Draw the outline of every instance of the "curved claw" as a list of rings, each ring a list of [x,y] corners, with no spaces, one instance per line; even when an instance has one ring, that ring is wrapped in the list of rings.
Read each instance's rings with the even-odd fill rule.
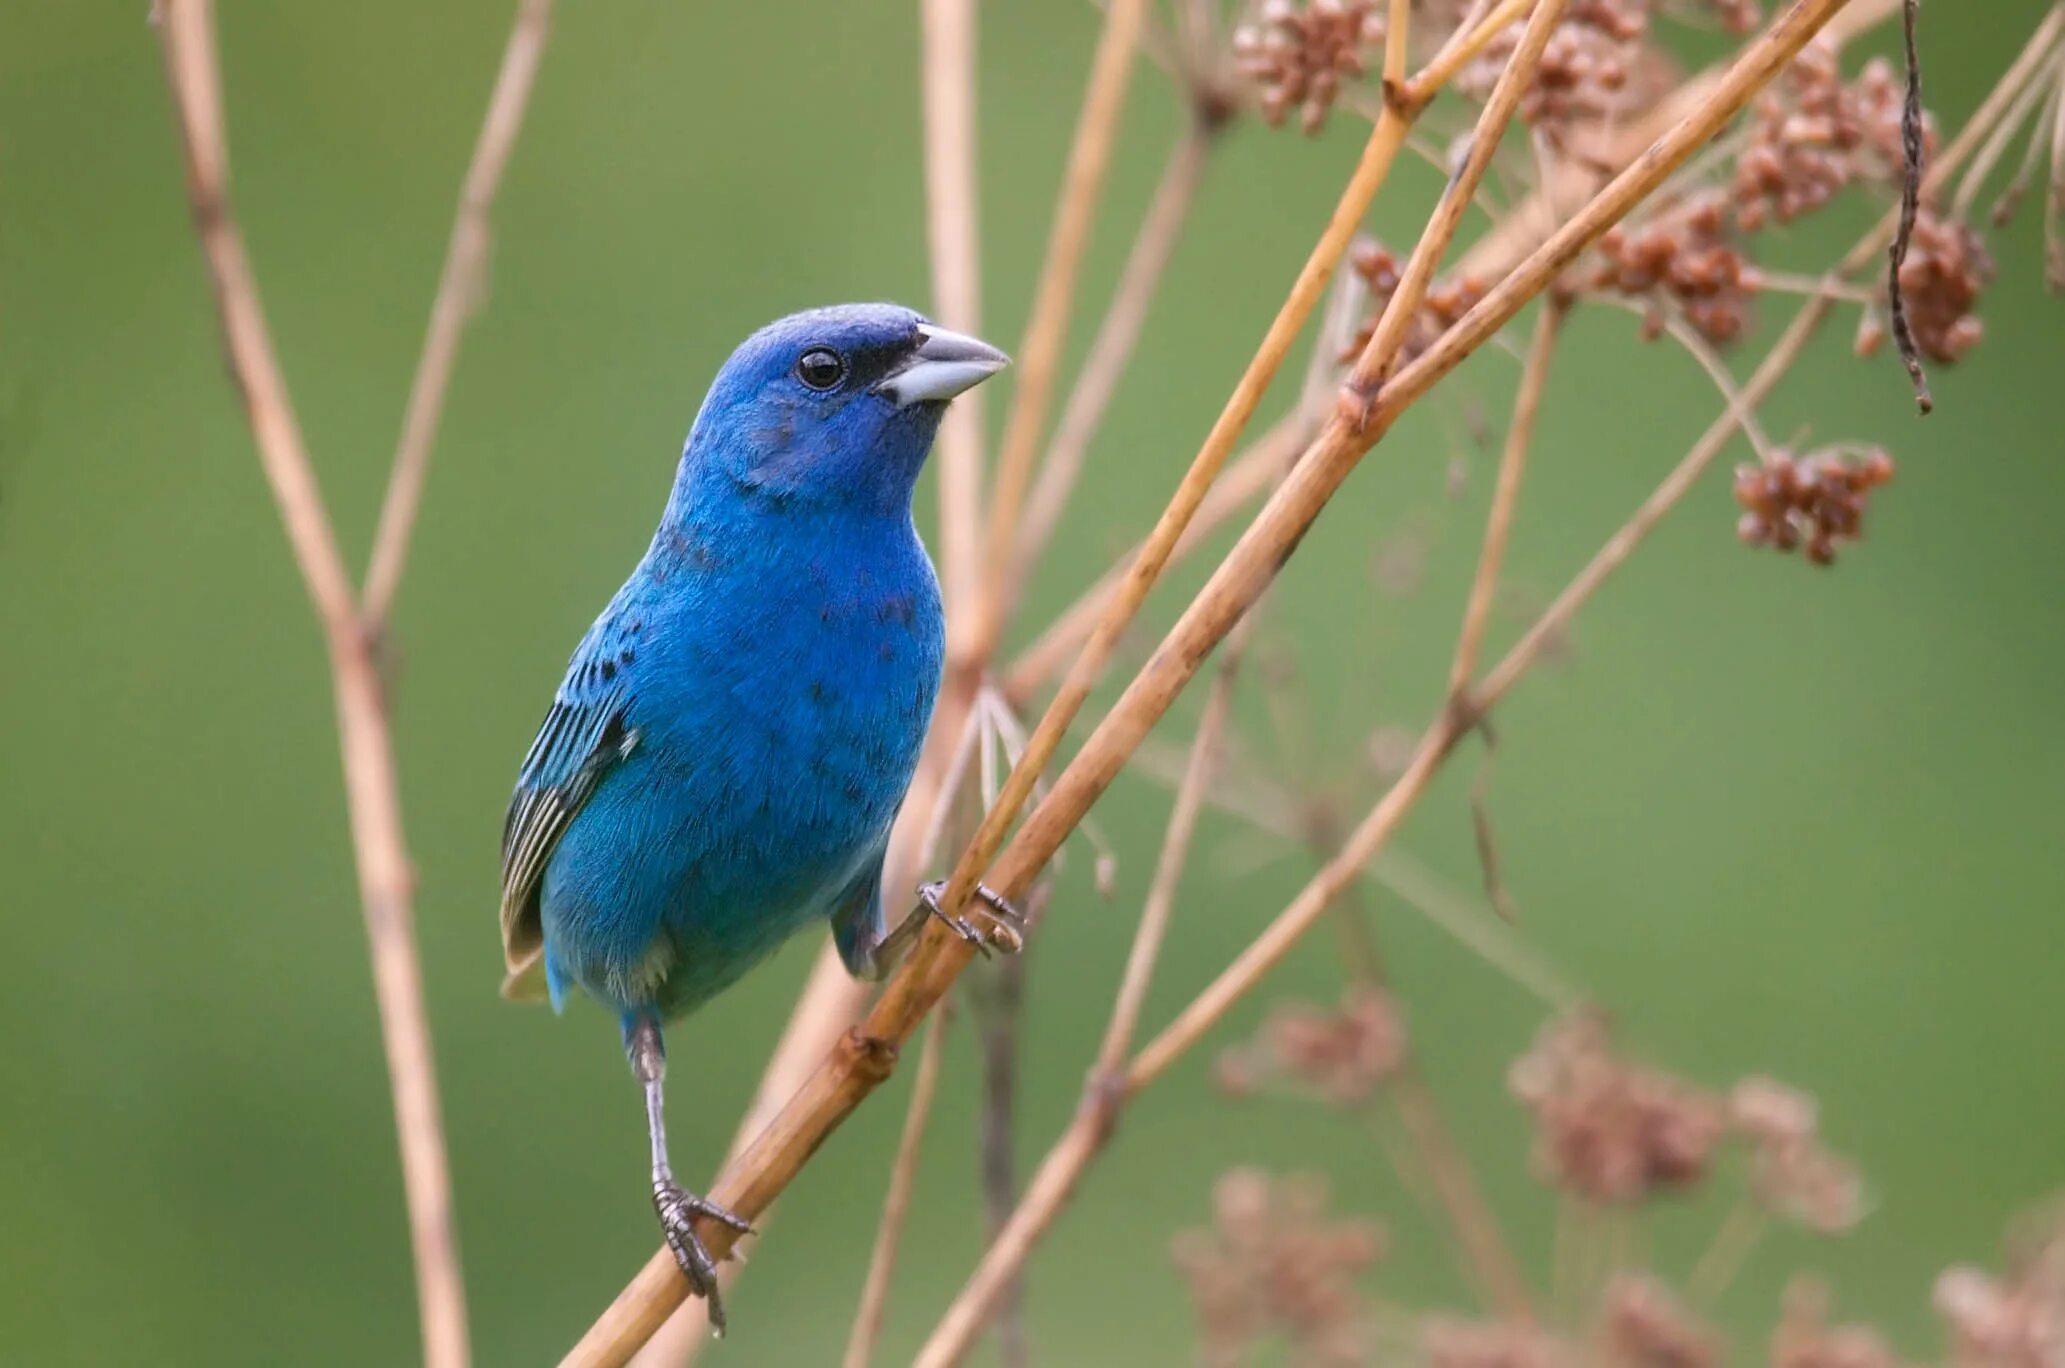
[[[715,1261],[694,1230],[694,1219],[704,1215],[746,1235],[753,1232],[750,1224],[734,1213],[670,1183],[655,1186],[654,1205],[665,1238],[694,1294],[705,1297],[709,1304],[709,1321],[714,1332],[721,1336],[727,1328]]]
[[[978,883],[974,894],[990,909],[993,926],[985,930],[962,918],[947,915],[939,902],[947,886],[946,881],[933,881],[918,886],[918,900],[928,913],[942,922],[966,943],[987,957],[995,950],[1014,955],[1024,947],[1024,916],[1010,901],[986,885]]]

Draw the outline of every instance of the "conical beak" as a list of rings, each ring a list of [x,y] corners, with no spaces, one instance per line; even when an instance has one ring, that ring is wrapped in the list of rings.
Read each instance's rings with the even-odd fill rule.
[[[877,383],[874,391],[889,396],[900,407],[923,401],[946,401],[976,385],[1009,364],[1009,358],[999,350],[975,338],[926,323],[919,328],[920,342],[902,367]]]

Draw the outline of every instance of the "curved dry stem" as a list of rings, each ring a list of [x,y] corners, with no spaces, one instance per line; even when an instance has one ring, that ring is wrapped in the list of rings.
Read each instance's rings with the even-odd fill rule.
[[[462,187],[459,204],[410,393],[373,544],[363,592],[363,616],[373,633],[384,632],[404,570],[429,460],[455,364],[460,335],[483,298],[491,239],[490,215],[494,198],[518,135],[549,32],[552,0],[520,0],[487,110]]]
[[[166,0],[160,12],[160,30],[186,167],[189,199],[214,292],[229,370],[239,389],[266,477],[329,650],[355,859],[396,1120],[413,1253],[425,1362],[435,1368],[461,1368],[469,1359],[466,1317],[434,1065],[412,924],[413,877],[402,828],[391,734],[371,643],[280,371],[229,192],[227,143],[210,0]]]

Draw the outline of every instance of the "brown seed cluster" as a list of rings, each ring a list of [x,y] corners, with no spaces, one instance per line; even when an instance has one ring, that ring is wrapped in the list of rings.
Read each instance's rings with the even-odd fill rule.
[[[1632,1204],[1660,1191],[1685,1188],[1702,1178],[1725,1128],[1724,1111],[1718,1099],[1661,1072],[1620,1059],[1611,1052],[1606,1023],[1598,1013],[1580,1012],[1551,1023],[1509,1073],[1509,1088],[1533,1116],[1536,1132],[1533,1162],[1543,1178],[1564,1191],[1601,1204]]]
[[[1829,1325],[1830,1296],[1825,1286],[1812,1278],[1795,1278],[1785,1292],[1781,1319],[1772,1336],[1768,1356],[1770,1368],[1899,1368],[1898,1360],[1881,1334],[1866,1325]]]
[[[1579,1361],[1575,1350],[1536,1325],[1507,1322],[1475,1322],[1440,1316],[1429,1318],[1420,1337],[1426,1368],[1573,1368]]]
[[[1596,267],[1579,286],[1651,301],[1642,332],[1652,339],[1665,329],[1667,303],[1677,308],[1690,326],[1716,345],[1733,342],[1746,330],[1752,300],[1762,287],[1761,277],[1732,240],[1728,231],[1726,197],[1716,190],[1695,193],[1633,226],[1617,225],[1600,238]]]
[[[1431,281],[1415,314],[1406,327],[1393,368],[1405,366],[1432,346],[1488,293],[1489,284],[1473,276]],[[1371,304],[1369,315],[1339,356],[1343,364],[1352,364],[1366,348],[1399,285],[1403,264],[1391,250],[1376,242],[1367,240],[1356,243],[1350,254],[1350,265],[1368,286]]]
[[[1916,343],[1925,356],[1942,363],[1956,362],[1983,337],[1983,326],[1972,310],[1981,289],[1992,279],[1996,267],[1979,234],[1969,225],[1926,210],[1918,216],[1900,278]]]
[[[1601,1331],[1607,1351],[1607,1362],[1639,1368],[1712,1368],[1723,1361],[1723,1347],[1716,1334],[1693,1318],[1664,1285],[1652,1277],[1623,1273],[1610,1280],[1603,1297]]]
[[[1275,1179],[1257,1169],[1241,1168],[1225,1173],[1214,1187],[1212,1228],[1179,1233],[1172,1245],[1173,1259],[1190,1287],[1199,1324],[1201,1357],[1206,1364],[1243,1364],[1256,1344],[1279,1335],[1291,1341],[1293,1362],[1314,1367],[1363,1365],[1371,1360],[1367,1309],[1356,1279],[1384,1254],[1382,1230],[1370,1222],[1330,1220],[1326,1215],[1328,1196],[1324,1181],[1307,1175]]]
[[[1853,459],[1834,449],[1798,457],[1781,448],[1767,462],[1737,467],[1734,494],[1743,511],[1738,523],[1738,535],[1745,544],[1790,551],[1803,546],[1809,562],[1825,566],[1833,563],[1838,541],[1854,541],[1862,535],[1862,522],[1869,491],[1888,482],[1894,474],[1894,462],[1884,450],[1872,449]]]
[[[1218,1064],[1218,1080],[1222,1088],[1235,1095],[1250,1095],[1270,1083],[1285,1082],[1337,1106],[1365,1103],[1405,1058],[1406,1036],[1402,1017],[1393,999],[1385,992],[1365,987],[1349,987],[1337,1011],[1300,1003],[1277,1005],[1257,1036],[1250,1043],[1223,1053]]]
[[[1865,1213],[1864,1182],[1852,1163],[1825,1147],[1818,1133],[1818,1108],[1813,1097],[1767,1077],[1751,1077],[1738,1082],[1729,1098],[1729,1123],[1752,1147],[1752,1189],[1759,1202],[1769,1210],[1823,1235],[1836,1235],[1850,1230]]]
[[[1643,57],[1642,46],[1648,31],[1648,0],[1572,0],[1545,45],[1533,77],[1520,99],[1519,116],[1554,146],[1563,146],[1577,127],[1624,112],[1632,105],[1633,77]],[[1456,86],[1472,98],[1481,100],[1488,95],[1519,43],[1518,26],[1512,26],[1486,46],[1482,53],[1457,74]]]
[[[1950,1327],[1954,1368],[2054,1368],[2065,1361],[2065,1207],[2043,1213],[2011,1239],[2007,1271],[1998,1277],[1971,1266],[1954,1266],[1939,1276],[1934,1291],[1935,1307]]]
[[[1705,7],[1724,30],[1733,35],[1746,35],[1760,26],[1763,20],[1762,8],[1757,0],[1706,0]]]
[[[1841,80],[1836,47],[1824,39],[1807,45],[1787,70],[1785,79],[1758,96],[1747,144],[1737,159],[1732,191],[1739,227],[1752,232],[1770,222],[1788,223],[1827,204],[1840,190],[1857,181],[1892,185],[1900,172],[1902,82],[1884,59],[1870,61],[1851,84]]]
[[[1301,129],[1309,135],[1322,129],[1343,82],[1363,76],[1367,70],[1364,52],[1383,41],[1383,23],[1374,0],[1310,0],[1301,6],[1293,0],[1267,0],[1255,20],[1236,29],[1231,39],[1236,71],[1256,86],[1262,117],[1272,126],[1281,125],[1293,109],[1298,110]]]

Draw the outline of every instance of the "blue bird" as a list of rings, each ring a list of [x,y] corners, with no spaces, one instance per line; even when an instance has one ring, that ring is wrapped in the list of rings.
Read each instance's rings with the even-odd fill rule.
[[[533,996],[539,970],[556,1009],[575,985],[619,1014],[626,1053],[646,1098],[654,1205],[665,1237],[695,1291],[710,1298],[713,1327],[724,1327],[712,1260],[691,1225],[700,1214],[745,1231],[739,1217],[681,1188],[670,1174],[664,1126],[662,1025],[700,1007],[802,928],[826,918],[848,969],[871,977],[937,900],[921,889],[921,911],[891,933],[879,888],[890,829],[913,775],[941,677],[944,633],[938,582],[910,512],[913,488],[949,400],[1008,364],[999,350],[892,305],[850,305],[795,314],[754,333],[721,368],[690,431],[660,525],[642,560],[581,641],[522,768],[505,822],[500,921],[511,997]]]

